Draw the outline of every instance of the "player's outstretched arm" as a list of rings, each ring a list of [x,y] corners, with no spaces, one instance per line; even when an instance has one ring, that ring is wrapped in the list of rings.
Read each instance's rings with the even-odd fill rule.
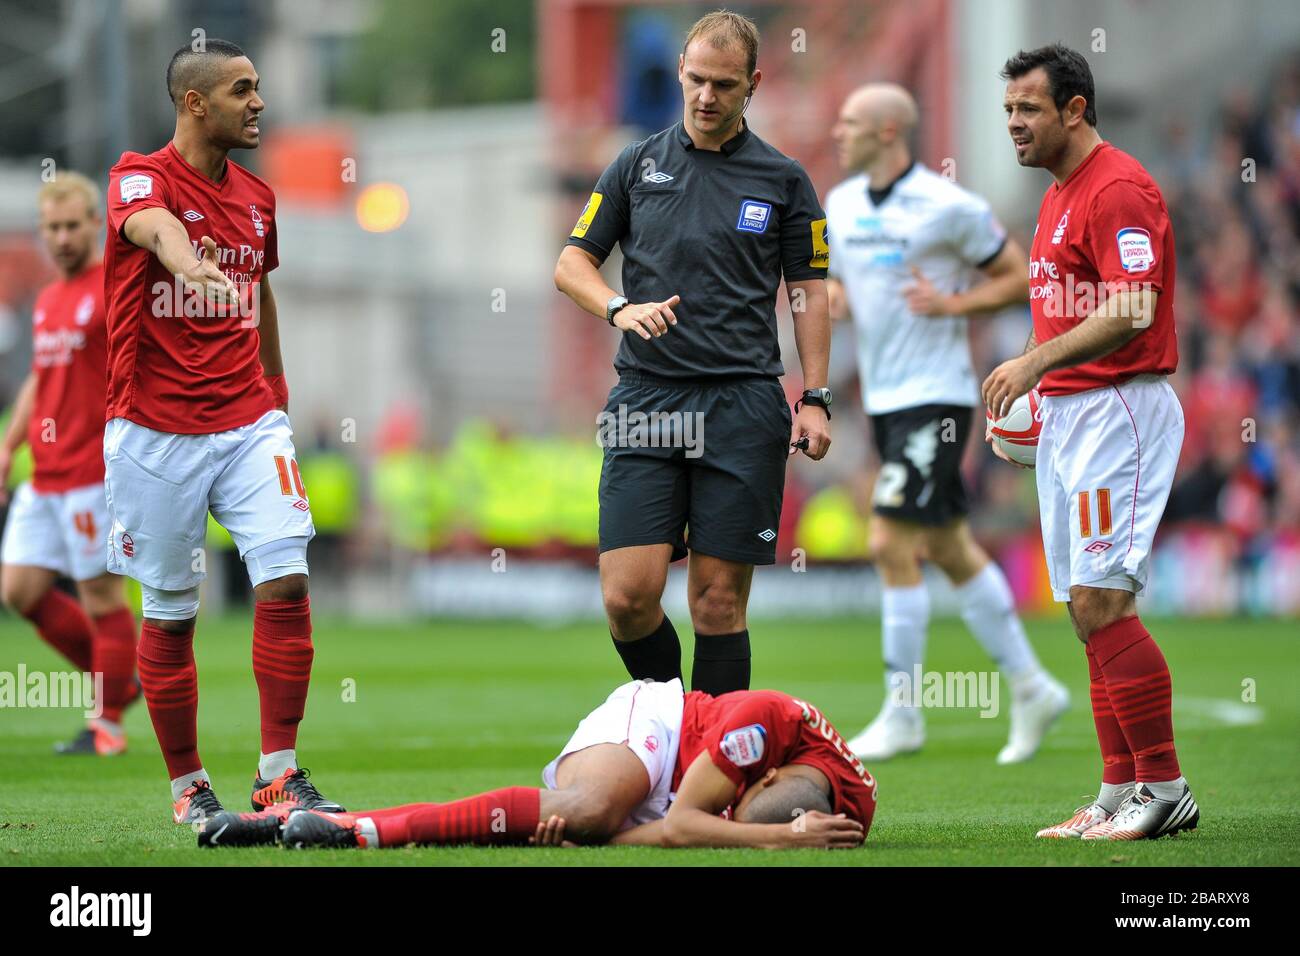
[[[610,845],[665,846],[664,837],[664,819],[659,819],[630,828],[615,835],[609,841]]]
[[[15,400],[11,417],[4,435],[0,442],[0,506],[8,501],[8,481],[14,454],[26,440],[33,407],[37,381],[35,373],[31,371],[19,390]]]
[[[1109,354],[1122,347],[1152,323],[1158,295],[1153,289],[1116,291],[1094,312],[1069,331],[1038,345],[1021,356],[1001,364],[985,380],[982,391],[986,405],[996,418],[1003,417],[1016,399],[1028,392],[1047,372],[1080,364]]]
[[[208,300],[218,304],[233,304],[239,302],[239,288],[220,270],[215,242],[207,236],[202,238],[203,254],[197,257],[188,234],[179,220],[166,209],[151,206],[132,214],[124,223],[122,232],[130,242],[153,253],[170,273],[181,277],[187,289],[196,290]]]
[[[735,801],[738,788],[714,763],[707,752],[696,757],[684,776],[676,798],[663,822],[663,846],[676,848],[699,847],[746,847],[768,849],[803,848],[850,848],[859,846],[865,838],[862,825],[842,814],[830,815],[817,812],[808,813],[789,823],[756,824],[725,820],[717,815]]]

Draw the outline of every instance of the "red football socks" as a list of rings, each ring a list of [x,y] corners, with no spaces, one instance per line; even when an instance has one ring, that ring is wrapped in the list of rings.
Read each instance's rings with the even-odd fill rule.
[[[1122,730],[1135,763],[1135,779],[1140,782],[1160,782],[1178,779],[1180,772],[1174,746],[1171,710],[1172,690],[1170,673],[1164,656],[1137,616],[1130,616],[1093,632],[1087,642],[1103,675],[1110,707]]]
[[[540,791],[536,788],[512,787],[497,790],[445,804],[421,803],[386,809],[352,813],[353,817],[369,817],[375,822],[381,846],[401,846],[409,843],[426,844],[521,844],[534,835],[539,821]]]
[[[1114,785],[1130,784],[1135,778],[1135,763],[1120,725],[1111,707],[1103,674],[1096,661],[1092,647],[1089,643],[1085,647],[1089,671],[1091,704],[1103,762],[1102,782]]]
[[[314,653],[312,644],[309,597],[291,601],[260,601],[255,604],[252,655],[254,672],[259,692],[261,715],[261,752],[267,754],[295,748],[298,725],[304,715]]]
[[[124,607],[94,618],[96,633],[93,650],[93,670],[103,676],[101,699],[102,715],[108,721],[120,723],[123,710],[133,695],[136,664],[136,632],[134,616],[129,608]]]
[[[144,620],[138,651],[139,675],[151,718],[171,780],[203,769],[197,750],[197,727],[198,685],[193,653],[193,628],[182,634],[168,633],[149,620]]]
[[[87,672],[92,670],[93,660],[94,628],[78,601],[52,586],[24,615],[34,624],[41,638],[58,651],[80,671]]]

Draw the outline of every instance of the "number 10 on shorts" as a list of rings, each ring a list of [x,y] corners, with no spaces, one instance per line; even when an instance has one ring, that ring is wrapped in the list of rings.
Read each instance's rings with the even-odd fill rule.
[[[274,459],[282,494],[287,495],[295,495],[300,498],[306,498],[305,490],[301,477],[298,464],[294,459],[276,455]]]
[[[1112,516],[1110,490],[1106,488],[1096,489],[1096,496],[1098,535],[1105,536],[1112,534]],[[1086,490],[1078,492],[1078,509],[1080,537],[1086,539],[1093,537],[1091,505],[1090,504],[1091,492]]]

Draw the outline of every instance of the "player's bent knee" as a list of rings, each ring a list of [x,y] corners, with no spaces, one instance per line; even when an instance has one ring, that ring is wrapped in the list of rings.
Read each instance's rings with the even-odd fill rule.
[[[877,516],[873,521],[870,532],[870,543],[874,559],[878,562],[891,565],[916,563],[917,543],[913,535],[908,530],[896,527],[890,522]]]
[[[636,621],[656,613],[661,595],[648,588],[631,586],[611,585],[603,589],[603,602],[608,617],[614,621]]]
[[[8,576],[0,580],[0,600],[8,610],[20,616],[25,616],[36,602],[36,596],[32,595],[29,590],[17,584],[11,582]]]
[[[1106,588],[1075,585],[1070,587],[1070,613],[1080,638],[1086,640],[1087,635],[1137,613],[1135,595],[1132,591],[1120,588]]]
[[[297,576],[301,581],[286,585],[284,591],[302,591],[295,596],[282,596],[278,593],[274,599],[285,600],[301,599],[307,595],[307,547],[309,539],[305,537],[292,537],[269,542],[251,549],[243,555],[251,585],[256,588],[269,582]]]
[[[109,573],[102,576],[78,582],[77,587],[79,596],[87,612],[94,616],[98,616],[115,612],[127,606],[123,579],[118,575]]]
[[[191,621],[196,617],[200,602],[199,587],[181,590],[169,590],[159,589],[142,583],[142,615],[145,619],[158,622],[168,622],[179,625]],[[182,627],[169,627],[164,625],[161,629],[169,631],[186,629]]]
[[[730,588],[723,585],[711,585],[692,597],[690,607],[691,617],[697,630],[719,633],[728,633],[740,627],[738,622],[744,619],[745,608],[740,595]]]

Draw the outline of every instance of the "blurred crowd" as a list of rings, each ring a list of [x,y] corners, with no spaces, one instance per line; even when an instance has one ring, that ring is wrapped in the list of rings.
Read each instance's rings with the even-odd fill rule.
[[[1283,62],[1261,97],[1239,90],[1225,99],[1209,147],[1197,148],[1179,126],[1169,128],[1160,178],[1174,222],[1179,258],[1178,319],[1182,364],[1175,383],[1189,424],[1178,478],[1169,507],[1169,521],[1206,521],[1231,529],[1245,544],[1262,534],[1300,532],[1300,134],[1300,58]]]

